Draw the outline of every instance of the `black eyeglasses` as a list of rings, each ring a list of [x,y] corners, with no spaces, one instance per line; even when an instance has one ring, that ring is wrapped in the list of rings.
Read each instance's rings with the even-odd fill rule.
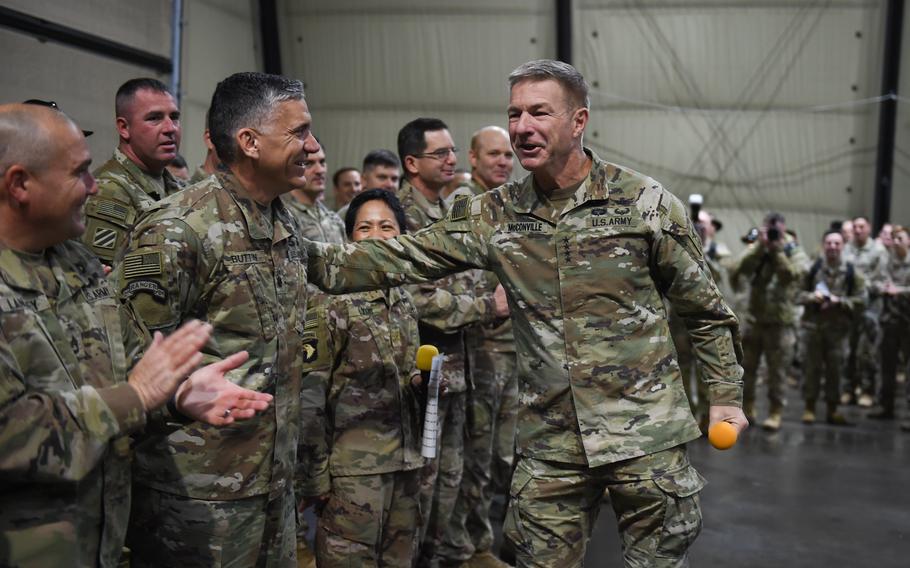
[[[47,101],[39,99],[29,99],[23,102],[23,104],[30,104],[43,106],[52,108],[60,111],[58,104],[54,101]]]
[[[450,153],[456,155],[459,150],[457,147],[449,147],[445,148],[441,148],[432,152],[418,154],[413,155],[419,158],[430,158],[440,160],[444,160],[448,157]]]
[[[62,112],[58,105],[55,101],[49,101],[38,99],[30,99],[23,101],[23,104],[28,104],[42,106],[55,109],[56,110]],[[83,134],[87,137],[92,135],[94,131],[86,130],[82,130]]]

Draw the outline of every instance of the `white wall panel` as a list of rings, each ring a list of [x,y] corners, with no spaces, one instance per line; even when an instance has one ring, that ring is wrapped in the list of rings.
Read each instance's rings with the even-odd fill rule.
[[[206,153],[203,138],[205,126],[205,115],[215,88],[219,81],[236,72],[262,70],[262,58],[258,38],[257,16],[253,0],[186,0],[184,4],[183,24],[182,99],[181,103],[183,134],[181,150],[192,172],[204,159]]]
[[[158,76],[146,68],[134,66],[54,43],[41,42],[30,36],[0,28],[0,68],[6,70],[0,83],[0,102],[16,102],[32,98],[53,100],[82,127],[95,132],[88,140],[95,165],[99,165],[109,158],[117,142],[117,135],[114,126],[114,98],[117,88],[125,81],[136,76],[152,76],[168,82],[168,76]]]
[[[395,151],[397,132],[405,123],[419,116],[436,116],[448,122],[458,147],[465,148],[472,131],[489,124],[505,125],[508,97],[507,76],[516,66],[528,60],[555,55],[555,27],[552,2],[546,0],[485,2],[477,0],[447,4],[414,0],[375,2],[349,0],[331,3],[290,0],[279,4],[285,74],[303,79],[307,85],[307,97],[314,119],[314,131],[326,143],[330,173],[340,166],[360,166],[363,156],[372,149],[383,147]],[[468,164],[465,150],[459,156],[460,165]]]
[[[3,0],[2,4],[6,7],[65,26],[166,57],[170,57],[172,0]]]
[[[611,158],[658,178],[683,198],[694,192],[706,194],[708,208],[723,210],[742,227],[759,222],[765,210],[780,210],[792,219],[790,225],[814,243],[833,218],[870,212],[879,103],[861,101],[879,94],[883,13],[881,1],[786,2],[733,0],[675,1],[671,0],[615,1],[576,1],[575,63],[592,85],[592,118],[587,141]]]

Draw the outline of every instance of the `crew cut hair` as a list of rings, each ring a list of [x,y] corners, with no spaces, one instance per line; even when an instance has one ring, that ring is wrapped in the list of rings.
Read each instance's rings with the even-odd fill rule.
[[[406,156],[415,156],[424,152],[427,147],[425,133],[430,132],[448,129],[447,125],[442,120],[435,118],[428,118],[422,117],[413,120],[407,124],[399,131],[397,141],[399,160],[403,163]]]
[[[377,166],[393,167],[396,168],[401,169],[401,163],[399,159],[392,151],[385,149],[377,149],[371,151],[364,157],[362,167],[362,172],[366,172]]]
[[[127,108],[139,90],[147,90],[158,93],[163,93],[173,95],[165,84],[160,80],[153,78],[144,77],[131,79],[122,84],[117,90],[115,98],[115,113],[118,117],[126,115]]]
[[[242,128],[255,128],[260,126],[270,115],[277,104],[291,100],[302,100],[304,96],[304,86],[301,81],[278,75],[255,72],[243,72],[234,74],[219,82],[213,94],[209,110],[208,124],[210,139],[220,159],[226,164],[235,164],[240,154],[235,138],[236,132]]]
[[[579,71],[571,65],[561,61],[546,59],[540,59],[527,62],[521,65],[511,72],[508,78],[510,89],[520,82],[529,81],[556,80],[569,94],[568,102],[573,105],[573,109],[580,108],[590,108],[589,87],[586,81]]]

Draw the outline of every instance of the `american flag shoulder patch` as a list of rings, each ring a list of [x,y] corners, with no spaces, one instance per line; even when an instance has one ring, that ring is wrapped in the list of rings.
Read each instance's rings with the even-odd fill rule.
[[[142,252],[130,254],[124,257],[122,264],[123,274],[123,278],[130,279],[145,276],[156,276],[163,273],[163,255],[161,251],[155,251],[153,252]]]
[[[131,209],[124,204],[116,200],[98,197],[88,201],[86,208],[86,213],[91,216],[96,216],[110,219],[119,222],[131,222]]]

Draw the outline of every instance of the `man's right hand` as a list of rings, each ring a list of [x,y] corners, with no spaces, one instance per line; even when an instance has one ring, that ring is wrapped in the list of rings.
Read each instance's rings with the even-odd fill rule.
[[[504,288],[500,283],[496,288],[494,292],[495,315],[500,318],[506,318],[510,316],[510,311],[506,293]]]
[[[177,331],[166,337],[156,331],[151,345],[129,375],[128,382],[136,391],[143,404],[146,411],[151,411],[165,404],[174,394],[181,383],[202,361],[200,350],[211,336],[212,326],[197,320],[193,320],[181,326]]]

